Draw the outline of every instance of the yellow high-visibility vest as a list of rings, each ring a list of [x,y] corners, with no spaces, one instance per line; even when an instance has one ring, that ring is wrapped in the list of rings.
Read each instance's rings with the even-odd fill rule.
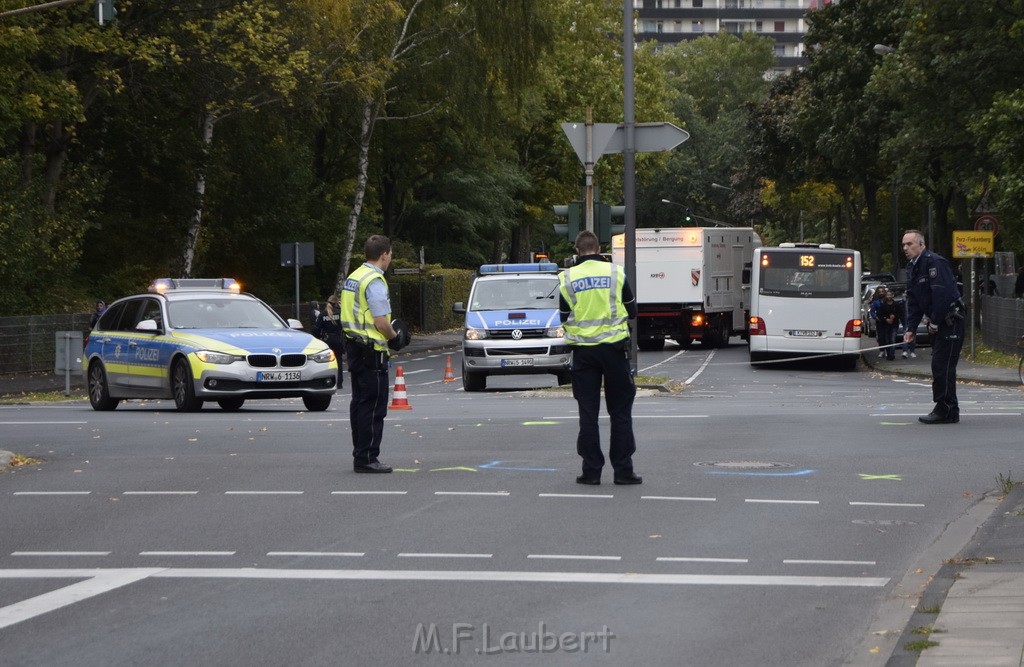
[[[377,351],[388,352],[387,339],[374,325],[373,316],[366,298],[366,290],[373,280],[380,279],[388,287],[382,274],[372,266],[363,264],[350,274],[346,280],[340,293],[340,310],[341,324],[346,336],[367,345],[372,345]]]
[[[593,260],[588,260],[563,272],[560,276],[560,290],[562,296],[571,308],[570,316],[564,324],[567,342],[571,345],[587,346],[617,342],[629,337],[628,322],[628,313],[621,299],[622,289],[625,282],[625,275],[622,268],[614,264]]]

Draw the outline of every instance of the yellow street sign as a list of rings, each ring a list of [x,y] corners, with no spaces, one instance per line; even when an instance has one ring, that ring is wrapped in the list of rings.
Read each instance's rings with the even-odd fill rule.
[[[994,233],[990,230],[983,231],[953,231],[953,248],[952,257],[957,258],[990,258],[994,256]]]

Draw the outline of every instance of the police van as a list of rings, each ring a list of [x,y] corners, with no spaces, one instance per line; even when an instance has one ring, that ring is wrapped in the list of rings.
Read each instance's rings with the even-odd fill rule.
[[[570,383],[570,351],[559,316],[559,288],[558,267],[553,263],[524,263],[520,264],[491,264],[481,266],[471,289],[468,303],[456,302],[453,307],[454,312],[465,315],[462,372],[464,389],[469,392],[483,391],[488,375],[537,374],[554,374],[560,386]]]

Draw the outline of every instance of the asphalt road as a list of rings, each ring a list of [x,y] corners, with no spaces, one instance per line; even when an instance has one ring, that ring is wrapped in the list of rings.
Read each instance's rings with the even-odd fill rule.
[[[795,665],[884,664],[929,570],[957,552],[981,517],[982,499],[1017,460],[1024,399],[1016,389],[964,385],[960,425],[926,427],[915,420],[930,409],[930,389],[922,383],[808,363],[750,367],[744,347],[640,354],[642,373],[672,377],[684,387],[675,393],[643,392],[634,409],[641,486],[613,486],[609,469],[601,487],[576,486],[576,409],[569,390],[555,390],[553,375],[491,379],[486,392],[467,395],[459,382],[442,383],[445,354],[413,359],[404,364],[411,410],[389,414],[381,460],[397,468],[392,476],[351,473],[346,392],[324,413],[306,413],[299,401],[250,402],[236,414],[209,407],[197,414],[177,414],[169,402],[127,402],[112,413],[95,413],[85,401],[0,408],[1,448],[44,459],[45,464],[0,475],[0,654],[5,665],[254,664],[514,664]]]

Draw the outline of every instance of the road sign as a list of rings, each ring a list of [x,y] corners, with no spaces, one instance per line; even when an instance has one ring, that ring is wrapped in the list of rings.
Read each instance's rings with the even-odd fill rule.
[[[671,150],[688,139],[689,133],[668,122],[657,122],[653,123],[635,123],[634,128],[634,147],[636,152],[658,152]],[[592,127],[592,158],[595,164],[603,154],[622,153],[625,142],[625,128],[623,124],[595,123]],[[582,163],[586,165],[586,123],[561,123],[562,128]]]
[[[994,254],[994,233],[989,230],[984,231],[953,231],[953,258],[991,258]]]
[[[976,219],[974,227],[975,231],[989,231],[993,232],[993,236],[998,235],[999,228],[998,227],[998,222],[995,216],[989,215],[983,215]]]

